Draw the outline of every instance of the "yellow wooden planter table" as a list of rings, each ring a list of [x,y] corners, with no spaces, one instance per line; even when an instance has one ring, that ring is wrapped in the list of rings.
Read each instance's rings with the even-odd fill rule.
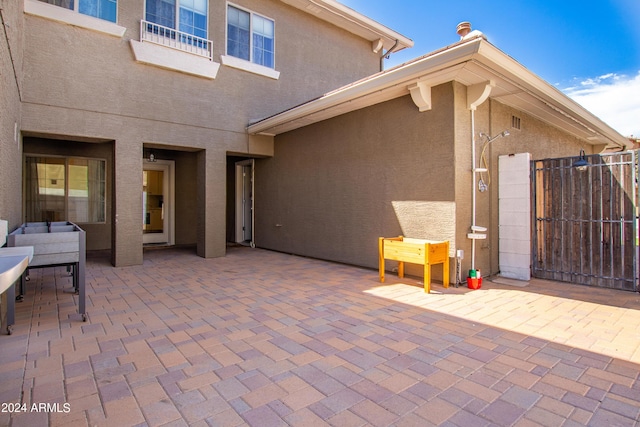
[[[401,236],[393,238],[379,237],[379,268],[380,282],[384,282],[385,272],[385,259],[394,260],[399,262],[398,269],[398,277],[404,278],[404,262],[424,265],[424,288],[426,293],[430,293],[431,275],[431,266],[435,264],[443,264],[443,284],[446,289],[449,285],[449,241],[435,241],[420,239],[407,238]]]

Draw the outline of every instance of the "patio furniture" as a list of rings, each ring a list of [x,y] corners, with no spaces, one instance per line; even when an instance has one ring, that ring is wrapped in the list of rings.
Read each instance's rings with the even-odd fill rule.
[[[85,277],[86,243],[85,232],[73,222],[30,222],[23,224],[14,231],[8,235],[7,246],[12,247],[33,246],[33,258],[27,269],[61,266],[67,266],[70,270],[73,277],[74,292],[79,295],[78,311],[82,316],[83,321],[87,321],[85,298]],[[26,291],[23,286],[21,296]]]
[[[404,278],[404,262],[424,265],[424,288],[426,293],[430,293],[431,277],[431,267],[435,264],[443,264],[443,286],[448,289],[449,283],[449,241],[436,241],[421,239],[407,238],[401,236],[393,238],[379,237],[379,268],[380,282],[384,282],[385,274],[385,259],[398,261],[398,277]]]

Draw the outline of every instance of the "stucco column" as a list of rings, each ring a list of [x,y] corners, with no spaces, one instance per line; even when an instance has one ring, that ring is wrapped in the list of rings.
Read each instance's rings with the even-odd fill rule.
[[[207,258],[224,256],[226,252],[226,153],[209,149],[200,151],[197,158],[198,170],[197,186],[198,192],[197,254],[202,257]]]
[[[116,140],[114,146],[114,166],[113,217],[112,249],[113,247],[112,262],[116,267],[143,264],[142,217],[142,141],[124,138]]]

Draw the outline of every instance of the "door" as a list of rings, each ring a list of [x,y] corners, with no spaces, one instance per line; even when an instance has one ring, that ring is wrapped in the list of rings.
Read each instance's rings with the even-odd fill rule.
[[[254,202],[253,198],[254,186],[254,161],[252,160],[241,161],[236,163],[236,242],[254,245]]]
[[[143,244],[165,244],[170,245],[174,244],[173,232],[174,228],[173,201],[173,161],[159,161],[152,163],[145,163],[143,170],[143,189],[142,193],[143,211]]]
[[[572,166],[576,158],[549,159],[532,162],[533,228],[533,242],[532,271],[533,277],[632,291],[638,291],[638,262],[636,210],[637,204],[637,180],[638,176],[636,152],[630,152],[587,156],[589,165],[584,171]]]

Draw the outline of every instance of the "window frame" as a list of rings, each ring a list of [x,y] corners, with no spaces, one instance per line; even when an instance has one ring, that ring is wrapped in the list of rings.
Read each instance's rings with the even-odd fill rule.
[[[119,38],[123,38],[127,28],[106,20],[101,19],[88,15],[81,14],[69,9],[40,1],[36,0],[24,0],[24,13],[30,15],[80,28],[98,32],[107,35]]]
[[[184,33],[190,34],[198,38],[209,40],[210,8],[210,1],[206,0],[206,11],[205,36],[201,36],[193,33],[189,33],[179,28],[181,24],[180,17],[180,8],[181,10],[180,2],[183,0],[175,0],[175,5],[174,26],[172,29],[179,32]],[[147,1],[149,0],[144,0],[144,12],[143,16],[145,21],[153,22],[155,24],[170,28],[169,26],[152,21],[148,19],[147,12]]]
[[[276,39],[275,35],[276,31],[276,24],[275,20],[265,15],[240,6],[231,2],[226,2],[225,21],[225,55],[240,61],[249,62],[255,66],[260,67],[274,71],[276,68]],[[249,14],[249,60],[248,60],[229,54],[228,50],[229,28],[229,10],[230,6],[234,8]],[[273,54],[272,62],[273,66],[267,66],[254,62],[254,45],[253,40],[254,32],[253,27],[254,16],[256,16],[269,21],[273,24]],[[233,60],[228,62],[234,62]]]
[[[24,153],[23,160],[25,166],[23,169],[23,209],[25,222],[32,222],[36,219],[31,219],[27,218],[27,200],[28,184],[32,178],[29,175],[30,171],[27,165],[27,158],[64,159],[64,178],[65,182],[64,195],[64,215],[66,220],[79,224],[88,224],[103,225],[108,223],[107,219],[108,189],[108,174],[107,159],[94,157],[54,155],[50,154]],[[73,160],[87,160],[96,161],[101,163],[104,176],[104,197],[102,201],[102,221],[74,221],[69,218],[70,177],[70,162]]]
[[[42,3],[47,4],[64,9],[65,10],[71,11],[80,15],[86,16],[115,24],[117,24],[118,20],[118,0],[113,0],[115,3],[115,19],[114,21],[96,16],[80,12],[80,4],[82,0],[73,0],[73,8],[70,8],[52,3],[50,3],[44,0],[36,0]],[[95,0],[93,1],[99,2],[99,0]]]

